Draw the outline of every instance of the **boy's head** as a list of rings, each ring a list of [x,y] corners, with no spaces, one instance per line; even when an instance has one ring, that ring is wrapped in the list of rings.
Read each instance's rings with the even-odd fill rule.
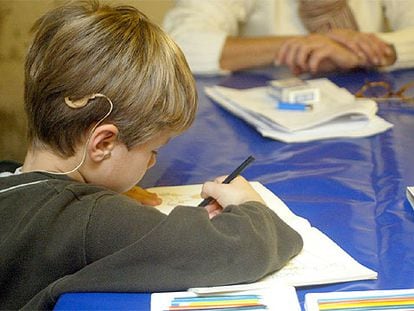
[[[85,141],[92,127],[109,112],[109,101],[103,97],[97,97],[89,100],[86,106],[79,108],[72,108],[65,101],[66,97],[74,101],[98,93],[105,94],[113,103],[113,110],[103,123],[115,125],[118,131],[117,139],[129,149],[145,142],[164,131],[179,133],[190,127],[195,115],[197,98],[194,80],[182,53],[175,43],[156,25],[151,22],[141,12],[131,7],[111,7],[99,4],[96,0],[69,4],[53,10],[39,19],[34,26],[35,36],[27,57],[25,67],[25,106],[28,117],[29,142],[32,149],[44,148],[57,153],[63,157],[73,156],[80,144]]]

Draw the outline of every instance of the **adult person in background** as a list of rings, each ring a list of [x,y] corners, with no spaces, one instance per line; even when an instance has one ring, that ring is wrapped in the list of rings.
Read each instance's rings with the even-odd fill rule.
[[[305,72],[317,73],[335,70],[348,70],[359,67],[386,67],[391,69],[413,67],[414,63],[414,0],[378,0],[372,1],[352,0],[198,0],[176,0],[176,6],[165,16],[164,27],[184,51],[194,74],[207,74],[246,69],[273,64],[278,65],[287,65],[293,73],[298,74]]]

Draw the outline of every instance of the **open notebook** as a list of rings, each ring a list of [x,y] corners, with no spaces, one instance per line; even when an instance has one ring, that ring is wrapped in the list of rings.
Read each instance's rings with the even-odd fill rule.
[[[285,284],[297,287],[310,285],[369,279],[376,279],[378,273],[362,265],[355,260],[328,237],[316,228],[311,226],[308,220],[296,215],[275,195],[268,189],[258,182],[251,182],[252,185],[265,201],[269,207],[275,211],[281,218],[293,228],[300,233],[304,241],[304,249],[282,269],[258,282],[246,286],[252,286],[256,288],[262,283],[266,286],[270,284]],[[200,197],[201,185],[186,185],[184,186],[158,187],[148,189],[149,191],[157,193],[163,200],[163,204],[159,207],[161,211],[167,214],[177,205],[184,205],[197,206],[202,200]],[[207,293],[219,291],[226,291],[226,286],[222,289],[218,288],[203,288],[193,289],[194,292],[201,293]]]
[[[269,94],[268,86],[245,89],[234,89],[220,86],[206,87],[204,92],[216,103],[248,123],[264,136],[286,142],[302,142],[339,137],[364,137],[383,132],[391,128],[392,124],[377,116],[377,105],[375,101],[364,99],[357,99],[347,90],[339,87],[327,79],[313,79],[306,82],[311,86],[319,89],[321,94],[321,100],[313,105],[313,109],[309,111],[282,110],[276,108],[277,100]]]

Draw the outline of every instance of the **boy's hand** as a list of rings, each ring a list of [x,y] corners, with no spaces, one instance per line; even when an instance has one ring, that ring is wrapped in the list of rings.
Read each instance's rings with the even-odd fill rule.
[[[253,188],[248,182],[248,181],[241,176],[236,177],[230,184],[222,184],[222,183],[226,176],[222,176],[211,182],[207,182],[203,184],[202,190],[201,194],[202,198],[212,197],[217,201],[214,201],[210,204],[206,206],[206,210],[207,209],[211,218],[220,213],[223,208],[229,205],[238,205],[250,201],[257,201],[266,204],[261,197]]]
[[[135,186],[126,192],[124,194],[131,198],[132,198],[144,205],[154,206],[159,205],[162,203],[162,199],[155,193],[150,192],[138,186]]]

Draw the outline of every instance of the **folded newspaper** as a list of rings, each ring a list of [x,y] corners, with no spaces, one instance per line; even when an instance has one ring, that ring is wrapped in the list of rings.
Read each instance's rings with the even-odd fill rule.
[[[247,89],[236,89],[219,86],[205,87],[206,93],[213,101],[251,125],[264,136],[285,142],[304,142],[330,138],[347,137],[365,137],[377,134],[390,129],[393,125],[376,115],[378,107],[375,101],[367,99],[357,99],[347,90],[339,87],[326,78],[307,80],[309,86],[320,88],[320,101],[314,105],[312,110],[304,111],[278,109],[276,99],[270,95],[267,86]]]

